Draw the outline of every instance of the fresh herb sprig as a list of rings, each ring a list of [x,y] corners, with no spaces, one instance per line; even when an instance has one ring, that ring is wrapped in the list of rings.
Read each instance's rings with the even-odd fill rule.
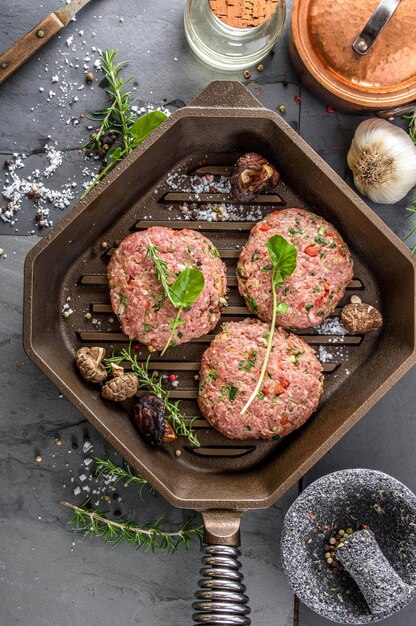
[[[242,416],[245,413],[261,389],[266,372],[269,358],[272,348],[277,314],[284,314],[287,310],[289,306],[285,303],[278,303],[276,291],[277,287],[283,284],[286,278],[292,274],[296,267],[297,261],[297,249],[284,238],[279,235],[273,235],[266,243],[272,263],[272,286],[273,308],[272,318],[269,332],[266,351],[260,375],[256,386],[252,394],[241,411]]]
[[[96,465],[95,468],[95,477],[98,481],[102,477],[112,477],[112,486],[116,486],[121,480],[125,488],[131,485],[137,485],[139,488],[139,494],[142,495],[143,488],[147,485],[149,485],[151,493],[155,491],[151,488],[147,480],[141,476],[134,473],[133,472],[128,464],[124,463],[122,467],[115,464],[109,459],[105,459],[94,456],[93,459]]]
[[[160,550],[172,554],[181,546],[188,550],[192,540],[195,536],[202,543],[203,531],[203,525],[191,526],[192,519],[188,519],[181,527],[172,532],[166,531],[163,517],[147,525],[139,525],[133,521],[133,517],[127,518],[120,518],[116,521],[108,518],[100,508],[92,510],[82,506],[78,506],[62,500],[61,505],[73,510],[73,515],[69,522],[76,532],[81,532],[86,536],[102,537],[106,542],[116,546],[122,542],[135,545],[137,549],[144,548],[151,551]]]
[[[191,306],[195,301],[203,290],[205,283],[205,279],[203,274],[200,270],[190,267],[183,270],[176,276],[169,271],[166,261],[159,256],[160,248],[153,244],[148,237],[147,256],[153,261],[157,280],[161,283],[163,290],[163,295],[168,298],[173,305],[177,310],[177,314],[175,320],[169,320],[171,331],[167,342],[161,353],[162,357],[171,344],[176,330],[185,321],[181,318],[183,310]]]
[[[408,233],[403,239],[405,241],[410,238],[410,237],[416,233],[416,196],[415,196],[412,201],[412,202],[411,206],[406,208],[406,209],[408,213],[407,218],[412,220],[412,227],[410,231]],[[416,244],[411,250],[412,255],[416,253]]]
[[[122,349],[119,355],[105,359],[105,363],[107,367],[111,367],[111,362],[119,365],[125,361],[130,364],[132,373],[138,377],[140,388],[148,391],[161,398],[166,410],[166,418],[169,422],[177,435],[187,438],[190,445],[199,448],[200,444],[193,430],[192,424],[193,420],[187,426],[185,418],[180,409],[179,401],[172,402],[169,397],[169,392],[164,389],[162,385],[162,378],[156,371],[150,372],[149,367],[150,355],[145,363],[140,363],[136,354],[132,354],[131,345],[127,348]]]
[[[408,133],[413,142],[416,143],[416,107],[411,114],[403,116],[403,120],[404,119],[408,121]]]
[[[101,69],[108,84],[106,91],[111,101],[106,109],[98,112],[91,119],[99,125],[86,146],[87,154],[95,153],[106,158],[107,163],[85,191],[80,198],[84,198],[89,192],[117,163],[121,161],[157,128],[167,117],[162,111],[152,111],[138,118],[132,113],[131,107],[135,100],[131,96],[131,92],[126,90],[126,86],[131,82],[132,78],[122,79],[121,74],[128,62],[116,62],[117,50],[106,49],[100,56]],[[103,149],[103,141],[106,136],[112,136],[116,138],[111,148]]]

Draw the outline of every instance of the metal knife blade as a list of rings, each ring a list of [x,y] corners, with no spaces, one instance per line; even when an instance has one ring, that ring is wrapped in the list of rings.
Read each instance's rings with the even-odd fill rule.
[[[68,4],[58,10],[54,11],[55,15],[61,20],[64,26],[66,26],[73,16],[91,0],[73,0]]]

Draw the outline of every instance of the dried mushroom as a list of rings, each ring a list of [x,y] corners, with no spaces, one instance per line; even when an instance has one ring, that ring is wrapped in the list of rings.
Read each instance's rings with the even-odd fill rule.
[[[102,364],[102,362],[105,356],[105,349],[100,347],[83,347],[78,350],[76,356],[76,364],[83,378],[89,382],[98,383],[107,379],[107,371]]]
[[[162,439],[163,444],[164,443],[169,443],[177,439],[177,436],[170,423],[166,421],[165,422],[165,433]]]
[[[123,372],[118,371],[114,378],[113,378],[104,385],[102,389],[102,396],[107,400],[117,401],[120,402],[132,397],[135,395],[138,389],[138,380],[136,375],[132,374],[124,374],[123,368],[120,368]]]
[[[140,433],[143,437],[150,445],[157,446],[161,444],[164,437],[167,432],[165,418],[165,407],[162,399],[155,395],[147,394],[137,400],[134,409],[134,421]]]
[[[363,334],[371,331],[380,329],[383,323],[383,319],[381,314],[374,306],[362,303],[351,303],[344,307],[341,313],[341,320],[345,327],[349,332]]]
[[[260,155],[252,152],[241,156],[236,163],[231,174],[231,195],[233,199],[243,201],[249,201],[254,199],[258,194],[273,189],[278,183],[280,179],[280,175],[276,168]]]

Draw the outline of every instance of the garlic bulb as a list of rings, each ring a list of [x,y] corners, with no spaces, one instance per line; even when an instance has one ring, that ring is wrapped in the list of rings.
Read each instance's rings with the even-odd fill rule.
[[[380,203],[392,204],[402,199],[416,184],[416,146],[404,130],[382,119],[368,119],[358,125],[347,158],[349,166],[353,173],[355,185],[360,192],[375,202]]]

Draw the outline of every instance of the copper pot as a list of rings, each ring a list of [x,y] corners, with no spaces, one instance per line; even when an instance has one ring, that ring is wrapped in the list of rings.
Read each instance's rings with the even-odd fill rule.
[[[302,81],[317,97],[338,109],[356,113],[376,111],[381,117],[401,114],[416,107],[416,39],[414,30],[416,22],[416,2],[412,0],[342,0],[293,0],[289,50],[294,67]]]

